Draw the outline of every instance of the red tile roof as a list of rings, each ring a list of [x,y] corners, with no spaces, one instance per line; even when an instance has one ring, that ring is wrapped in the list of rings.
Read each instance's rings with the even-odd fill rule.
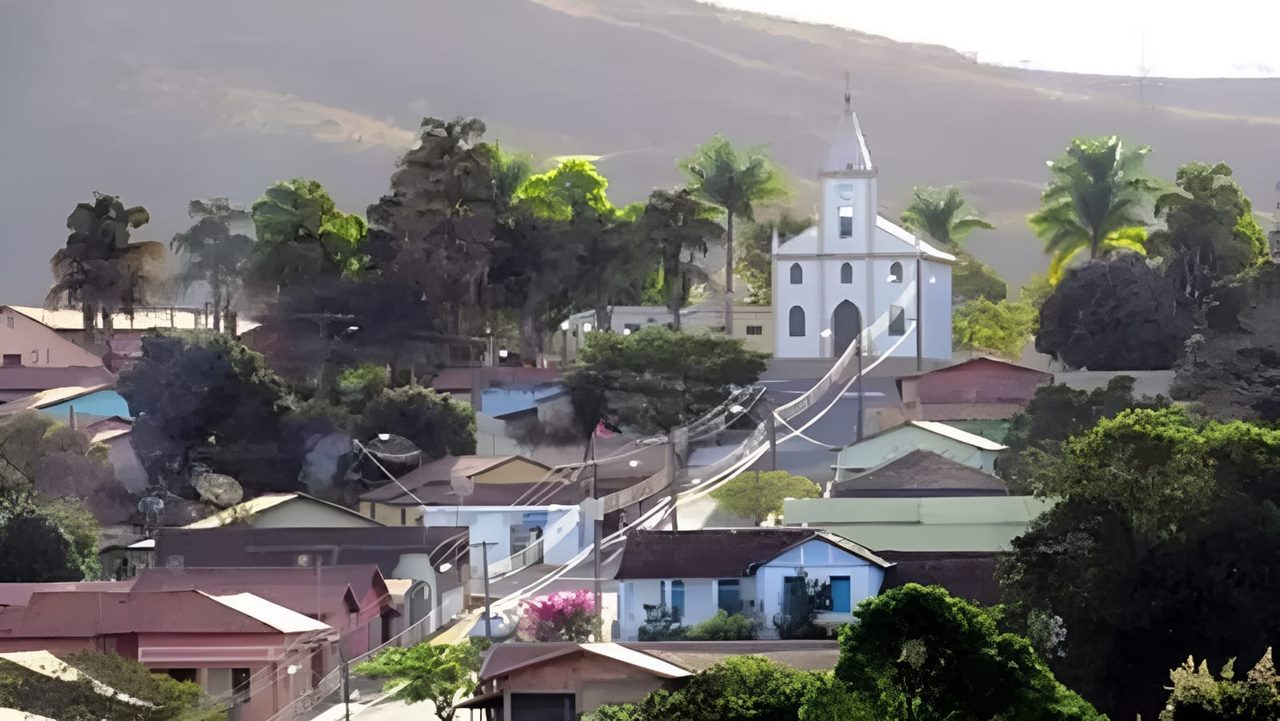
[[[155,592],[196,590],[215,595],[249,592],[302,614],[330,613],[347,599],[358,609],[385,604],[391,596],[377,565],[371,564],[300,568],[145,568],[135,580],[134,591],[139,592]]]
[[[33,594],[43,592],[128,592],[134,584],[134,579],[120,581],[97,581],[34,583],[0,583],[0,606],[26,606]]]
[[[116,377],[103,366],[45,367],[17,366],[0,367],[0,390],[35,392],[64,387],[92,387],[114,383]]]

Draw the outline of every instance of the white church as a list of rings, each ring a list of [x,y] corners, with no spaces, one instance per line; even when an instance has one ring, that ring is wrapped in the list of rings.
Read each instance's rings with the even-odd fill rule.
[[[865,354],[923,358],[949,360],[952,356],[951,266],[957,258],[937,249],[877,213],[877,173],[847,92],[844,117],[819,174],[821,190],[818,225],[780,243],[776,233],[773,242],[773,282],[774,356],[781,358],[839,357],[868,324],[872,328],[865,336]],[[914,323],[921,333],[911,331]]]

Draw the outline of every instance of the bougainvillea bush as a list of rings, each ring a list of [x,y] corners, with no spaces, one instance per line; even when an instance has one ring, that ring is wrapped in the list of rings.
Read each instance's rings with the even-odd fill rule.
[[[558,592],[521,601],[521,616],[517,629],[517,637],[523,641],[562,641],[583,642],[591,640],[592,636],[599,638],[599,619],[597,618],[593,594],[586,590]]]

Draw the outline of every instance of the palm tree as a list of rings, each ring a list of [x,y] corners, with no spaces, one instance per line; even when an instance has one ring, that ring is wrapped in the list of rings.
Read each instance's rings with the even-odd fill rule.
[[[213,329],[222,332],[224,314],[228,318],[234,297],[240,286],[241,277],[254,246],[254,239],[247,235],[231,232],[233,222],[249,222],[250,214],[243,209],[232,206],[226,198],[214,198],[206,201],[194,200],[189,203],[189,215],[198,221],[186,231],[175,235],[170,244],[170,249],[186,255],[186,266],[176,279],[185,290],[197,282],[203,282],[209,287],[213,308]],[[235,328],[229,330],[234,334]]]
[[[639,221],[639,231],[656,245],[661,264],[662,283],[666,292],[666,305],[672,316],[674,329],[680,330],[680,310],[688,298],[692,277],[699,270],[692,260],[696,253],[706,254],[709,241],[717,240],[724,235],[725,230],[707,216],[711,209],[697,197],[692,189],[686,188],[674,191],[658,190],[651,194]]]
[[[66,225],[70,232],[65,247],[55,253],[50,262],[54,283],[46,295],[46,306],[78,307],[82,311],[85,331],[92,332],[97,329],[97,315],[101,313],[103,329],[109,337],[112,330],[111,313],[122,311],[131,314],[136,305],[145,303],[147,293],[155,289],[165,261],[165,246],[157,242],[130,243],[130,232],[150,221],[148,212],[141,206],[126,208],[118,197],[94,192],[94,203],[79,203],[68,217]]]
[[[1078,254],[1086,250],[1092,260],[1117,250],[1124,249],[1145,252],[1146,226],[1151,220],[1154,206],[1160,199],[1172,194],[1185,194],[1175,186],[1148,175],[1142,166],[1150,147],[1125,145],[1117,136],[1074,139],[1062,158],[1049,163],[1052,178],[1042,196],[1042,208],[1029,217],[1029,223],[1052,257],[1049,273],[1052,282],[1056,282],[1067,264]]]
[[[938,187],[918,186],[914,189],[911,203],[901,217],[901,223],[916,232],[922,233],[948,249],[956,249],[974,229],[994,229],[993,225],[979,216],[966,202],[958,188],[954,186]]]
[[[756,149],[736,150],[724,136],[715,135],[689,157],[677,163],[690,179],[690,188],[705,201],[723,209],[726,215],[725,333],[733,335],[733,233],[735,216],[753,219],[755,205],[785,197],[787,192],[783,177],[766,155]]]

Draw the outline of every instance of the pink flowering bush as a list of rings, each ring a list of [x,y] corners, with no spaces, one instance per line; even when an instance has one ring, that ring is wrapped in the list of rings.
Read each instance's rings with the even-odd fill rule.
[[[521,601],[522,614],[517,627],[517,637],[523,641],[563,641],[584,642],[590,640],[594,633],[598,638],[599,621],[597,617],[593,594],[586,590],[558,592]]]

